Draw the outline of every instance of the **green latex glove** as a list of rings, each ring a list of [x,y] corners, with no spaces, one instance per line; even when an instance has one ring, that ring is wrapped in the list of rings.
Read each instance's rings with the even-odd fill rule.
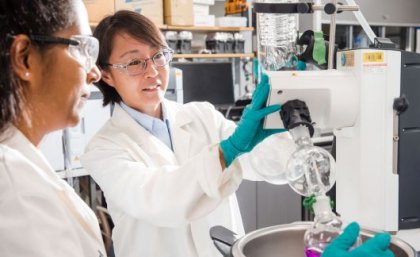
[[[343,233],[334,240],[331,243],[324,251],[321,257],[394,257],[394,255],[388,248],[390,241],[390,235],[386,233],[380,233],[376,235],[372,238],[368,240],[363,243],[358,247],[352,250],[348,250],[355,244],[360,228],[357,223],[353,222],[346,227]]]
[[[279,105],[273,105],[266,107],[264,107],[268,97],[270,88],[268,81],[268,77],[266,74],[262,74],[261,82],[258,85],[253,95],[251,104],[248,105],[245,109],[237,127],[231,136],[225,140],[221,141],[220,146],[224,156],[226,167],[230,165],[236,157],[243,153],[249,152],[260,142],[270,135],[286,131],[285,129],[263,129],[263,120],[265,116],[274,112],[278,112],[282,107]]]

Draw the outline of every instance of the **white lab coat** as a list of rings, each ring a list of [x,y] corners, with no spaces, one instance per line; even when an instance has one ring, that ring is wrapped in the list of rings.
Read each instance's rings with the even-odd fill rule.
[[[5,257],[30,256],[35,257],[92,257],[106,256],[97,219],[88,206],[81,200],[70,186],[56,175],[39,150],[35,148],[21,132],[12,126],[6,133],[9,137],[0,143],[0,256]]]
[[[165,100],[171,132],[174,152],[132,119],[118,104],[116,106],[112,117],[94,137],[89,144],[82,158],[83,165],[103,190],[108,204],[108,209],[115,225],[113,232],[114,247],[117,257],[210,257],[221,256],[210,239],[209,230],[212,226],[222,225],[242,235],[244,231],[235,193],[242,180],[244,168],[242,164],[247,160],[245,156],[241,162],[234,161],[229,168],[223,171],[219,159],[219,142],[231,135],[236,126],[232,121],[227,120],[208,103],[191,103],[183,105]]]

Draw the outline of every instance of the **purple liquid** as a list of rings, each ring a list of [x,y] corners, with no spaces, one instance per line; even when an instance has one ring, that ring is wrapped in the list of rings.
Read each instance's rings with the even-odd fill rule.
[[[314,249],[308,248],[306,248],[305,251],[305,255],[308,257],[320,257],[321,255],[322,254],[318,251]]]

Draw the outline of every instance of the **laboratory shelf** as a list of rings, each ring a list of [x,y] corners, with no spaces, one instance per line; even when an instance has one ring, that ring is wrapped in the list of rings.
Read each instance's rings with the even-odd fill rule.
[[[167,30],[184,31],[182,30],[189,31],[212,32],[233,32],[248,31],[252,31],[255,29],[252,27],[230,27],[214,26],[210,27],[190,26],[182,26],[162,25],[158,25],[158,28],[162,30]],[[95,22],[91,22],[88,24],[92,27],[95,27],[99,24]]]
[[[209,27],[189,26],[176,26],[166,25],[162,25],[158,27],[162,30],[174,30],[179,31],[183,30],[188,31],[212,32],[231,32],[248,31],[252,31],[255,29],[252,27],[227,27],[215,26]]]
[[[251,53],[224,53],[222,54],[176,54],[175,53],[174,58],[209,58],[207,59],[216,58],[253,58],[255,54]]]

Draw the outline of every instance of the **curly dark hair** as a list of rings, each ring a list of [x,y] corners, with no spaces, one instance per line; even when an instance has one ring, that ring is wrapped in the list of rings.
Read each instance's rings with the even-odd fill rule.
[[[7,128],[7,127],[17,121],[23,114],[23,108],[24,100],[22,83],[15,73],[12,66],[11,59],[11,48],[13,41],[13,36],[22,34],[29,35],[51,35],[72,26],[75,23],[74,0],[0,0],[0,136]],[[31,42],[39,49],[41,53],[48,47],[46,46],[38,45],[34,42]]]

